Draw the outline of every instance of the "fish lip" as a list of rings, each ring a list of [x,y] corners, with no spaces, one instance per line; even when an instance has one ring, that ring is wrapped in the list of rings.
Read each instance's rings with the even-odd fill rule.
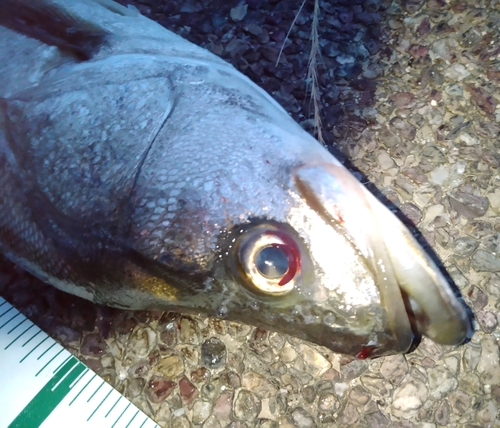
[[[414,339],[414,334],[423,334],[441,344],[452,345],[461,343],[470,335],[471,323],[464,306],[456,297],[446,280],[430,258],[422,249],[405,226],[383,205],[342,166],[330,163],[301,165],[292,172],[296,188],[304,201],[328,223],[335,227],[361,254],[379,290],[382,305],[385,310],[388,327],[395,338],[395,343],[391,344],[399,352],[406,352],[410,347]],[[396,247],[397,252],[389,250]]]

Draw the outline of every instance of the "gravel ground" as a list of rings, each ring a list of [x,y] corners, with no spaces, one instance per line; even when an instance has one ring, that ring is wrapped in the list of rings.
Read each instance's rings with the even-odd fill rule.
[[[319,106],[325,143],[373,190],[398,212],[432,254],[439,258],[474,313],[475,333],[468,344],[457,347],[442,347],[425,338],[413,353],[367,361],[356,360],[290,337],[234,323],[198,316],[151,312],[126,312],[94,305],[40,283],[5,260],[0,260],[0,293],[164,427],[280,427],[348,426],[375,427],[500,426],[500,330],[498,326],[500,305],[500,105],[500,1],[413,0],[389,2],[382,0],[334,0],[320,2]],[[306,82],[313,0],[308,0],[287,40],[286,36],[301,2],[289,0],[248,0],[242,3],[220,0],[144,0],[134,3],[141,12],[226,59],[272,94],[307,129],[315,132]],[[276,67],[281,45],[286,46]]]

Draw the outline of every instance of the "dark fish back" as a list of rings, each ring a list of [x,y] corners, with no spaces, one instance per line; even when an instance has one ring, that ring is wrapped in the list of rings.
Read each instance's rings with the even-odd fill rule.
[[[67,11],[48,1],[18,0],[5,0],[0,3],[0,24],[10,29],[49,45],[56,46],[61,50],[70,52],[80,60],[87,60],[93,57],[105,43],[110,33],[99,26],[72,15]]]

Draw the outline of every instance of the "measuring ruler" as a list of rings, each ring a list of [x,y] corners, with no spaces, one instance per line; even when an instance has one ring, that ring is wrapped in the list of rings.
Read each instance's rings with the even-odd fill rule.
[[[153,428],[159,426],[123,396],[18,311],[0,296],[0,428],[77,427]]]

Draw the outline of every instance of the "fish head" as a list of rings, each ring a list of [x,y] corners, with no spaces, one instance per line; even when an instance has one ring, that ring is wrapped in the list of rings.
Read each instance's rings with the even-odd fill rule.
[[[184,204],[183,224],[159,244],[148,243],[148,248],[164,248],[165,260],[156,253],[149,256],[163,263],[166,269],[176,272],[171,281],[184,277],[184,283],[162,299],[182,310],[191,309],[285,333],[325,346],[335,351],[364,358],[406,352],[416,337],[423,334],[442,344],[458,344],[464,340],[470,329],[470,322],[466,311],[439,270],[401,222],[381,203],[335,158],[297,125],[286,136],[267,144],[240,144],[249,151],[228,156],[230,166],[206,176],[205,184],[196,183],[196,177],[183,187],[189,201]],[[256,134],[251,128],[242,135]],[[171,256],[177,252],[182,262]],[[210,153],[204,153],[210,166]],[[163,298],[157,292],[156,303]]]
[[[289,192],[290,208],[283,222],[252,218],[247,224],[236,226],[225,246],[226,260],[224,274],[228,299],[223,306],[224,315],[234,312],[238,319],[288,333],[325,346],[331,349],[364,358],[408,351],[417,336],[424,335],[439,343],[449,345],[461,343],[469,333],[470,325],[467,314],[439,270],[401,222],[354,178],[344,167],[334,162],[298,166],[291,173],[293,183]],[[234,281],[228,288],[228,278]]]

